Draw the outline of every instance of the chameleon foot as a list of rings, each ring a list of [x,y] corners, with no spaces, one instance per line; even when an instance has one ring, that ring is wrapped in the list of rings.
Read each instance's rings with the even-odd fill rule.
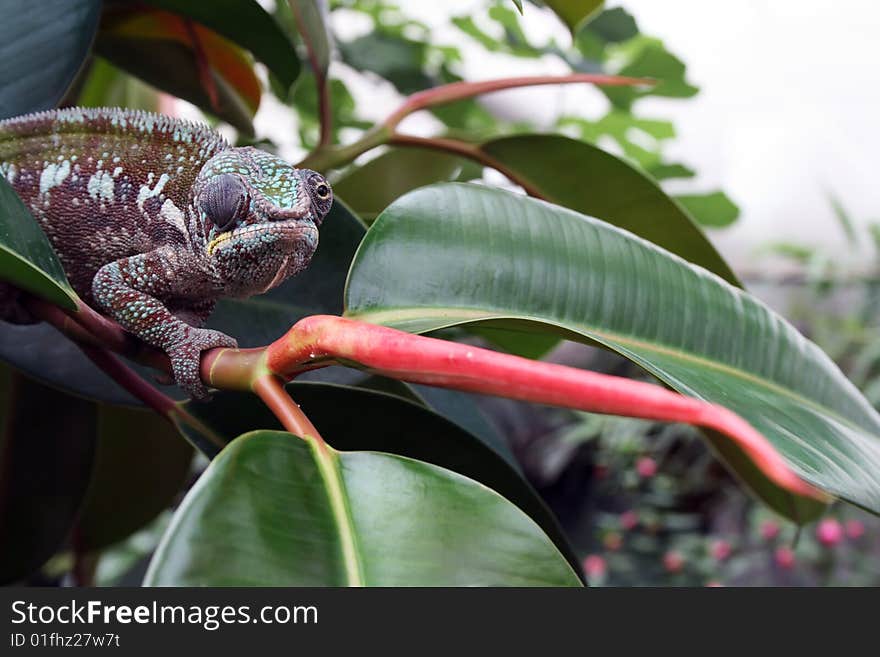
[[[195,400],[207,400],[210,396],[206,387],[201,381],[200,372],[200,364],[201,352],[215,347],[237,347],[237,341],[221,332],[209,329],[188,328],[185,337],[178,343],[167,350],[171,363],[175,382]]]

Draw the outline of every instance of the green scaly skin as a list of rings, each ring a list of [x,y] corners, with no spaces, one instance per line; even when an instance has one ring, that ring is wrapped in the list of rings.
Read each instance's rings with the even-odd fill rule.
[[[326,180],[315,171],[294,168],[272,155],[250,147],[234,148],[205,126],[141,111],[72,108],[43,112],[0,121],[0,169],[45,231],[77,293],[145,342],[165,351],[170,357],[176,382],[196,399],[208,396],[198,372],[202,350],[237,345],[233,337],[201,327],[220,297],[244,297],[263,293],[308,266],[318,242],[318,227],[332,205],[332,192]],[[8,285],[0,288],[0,316],[20,322],[25,316]]]

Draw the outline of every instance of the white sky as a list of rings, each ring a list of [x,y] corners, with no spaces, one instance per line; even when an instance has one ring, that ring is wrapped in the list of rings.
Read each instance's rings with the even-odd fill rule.
[[[713,242],[741,269],[754,267],[759,247],[771,241],[788,240],[827,247],[856,267],[870,253],[852,254],[833,217],[825,192],[833,189],[859,223],[880,219],[880,190],[876,160],[880,147],[876,126],[880,115],[880,88],[875,81],[880,54],[880,6],[872,0],[741,0],[732,4],[702,0],[609,0],[607,6],[623,6],[635,16],[643,32],[659,37],[688,64],[690,78],[702,91],[691,100],[648,99],[640,106],[641,114],[674,120],[680,135],[666,146],[669,158],[683,161],[699,171],[698,179],[677,184],[673,191],[703,191],[722,186],[742,208],[742,219],[733,227],[712,233]],[[434,40],[463,48],[465,77],[475,79],[522,74],[564,72],[559,63],[488,56],[454,28],[445,27],[449,15],[471,13],[484,0],[398,0],[408,13],[435,27]],[[604,104],[593,90],[560,87],[506,92],[488,98],[494,108],[549,119],[564,107],[596,116]],[[391,88],[356,82],[337,69],[350,84],[366,117],[380,120],[398,101]],[[539,41],[549,34],[566,43],[567,31],[551,16],[526,3],[525,30]],[[258,114],[257,129],[275,137],[295,134],[271,103]],[[403,127],[415,133],[429,133],[434,124],[424,115],[411,118]],[[343,15],[337,17],[336,28],[354,34],[363,28],[360,22]],[[292,158],[295,142],[286,145]]]

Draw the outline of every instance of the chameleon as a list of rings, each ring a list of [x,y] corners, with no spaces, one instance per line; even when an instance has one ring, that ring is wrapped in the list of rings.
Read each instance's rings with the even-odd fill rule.
[[[274,155],[252,147],[234,147],[206,125],[133,109],[73,107],[30,114],[0,121],[0,171],[32,213],[50,241],[74,290],[81,299],[145,342],[166,352],[170,359],[174,381],[196,400],[209,397],[198,370],[202,350],[238,346],[234,338],[203,326],[219,298],[260,295],[308,266],[318,244],[318,229],[334,202],[331,186],[319,172],[295,168]],[[0,317],[18,323],[34,321],[22,307],[20,293],[0,282]]]

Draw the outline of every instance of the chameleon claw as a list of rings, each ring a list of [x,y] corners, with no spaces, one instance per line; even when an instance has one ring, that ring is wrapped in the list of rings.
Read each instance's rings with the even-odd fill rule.
[[[210,349],[218,347],[226,347],[237,348],[237,340],[218,331],[206,329],[189,328],[185,337],[167,352],[171,362],[175,382],[195,400],[204,401],[210,399],[210,394],[207,388],[201,380],[200,371],[201,352]]]

